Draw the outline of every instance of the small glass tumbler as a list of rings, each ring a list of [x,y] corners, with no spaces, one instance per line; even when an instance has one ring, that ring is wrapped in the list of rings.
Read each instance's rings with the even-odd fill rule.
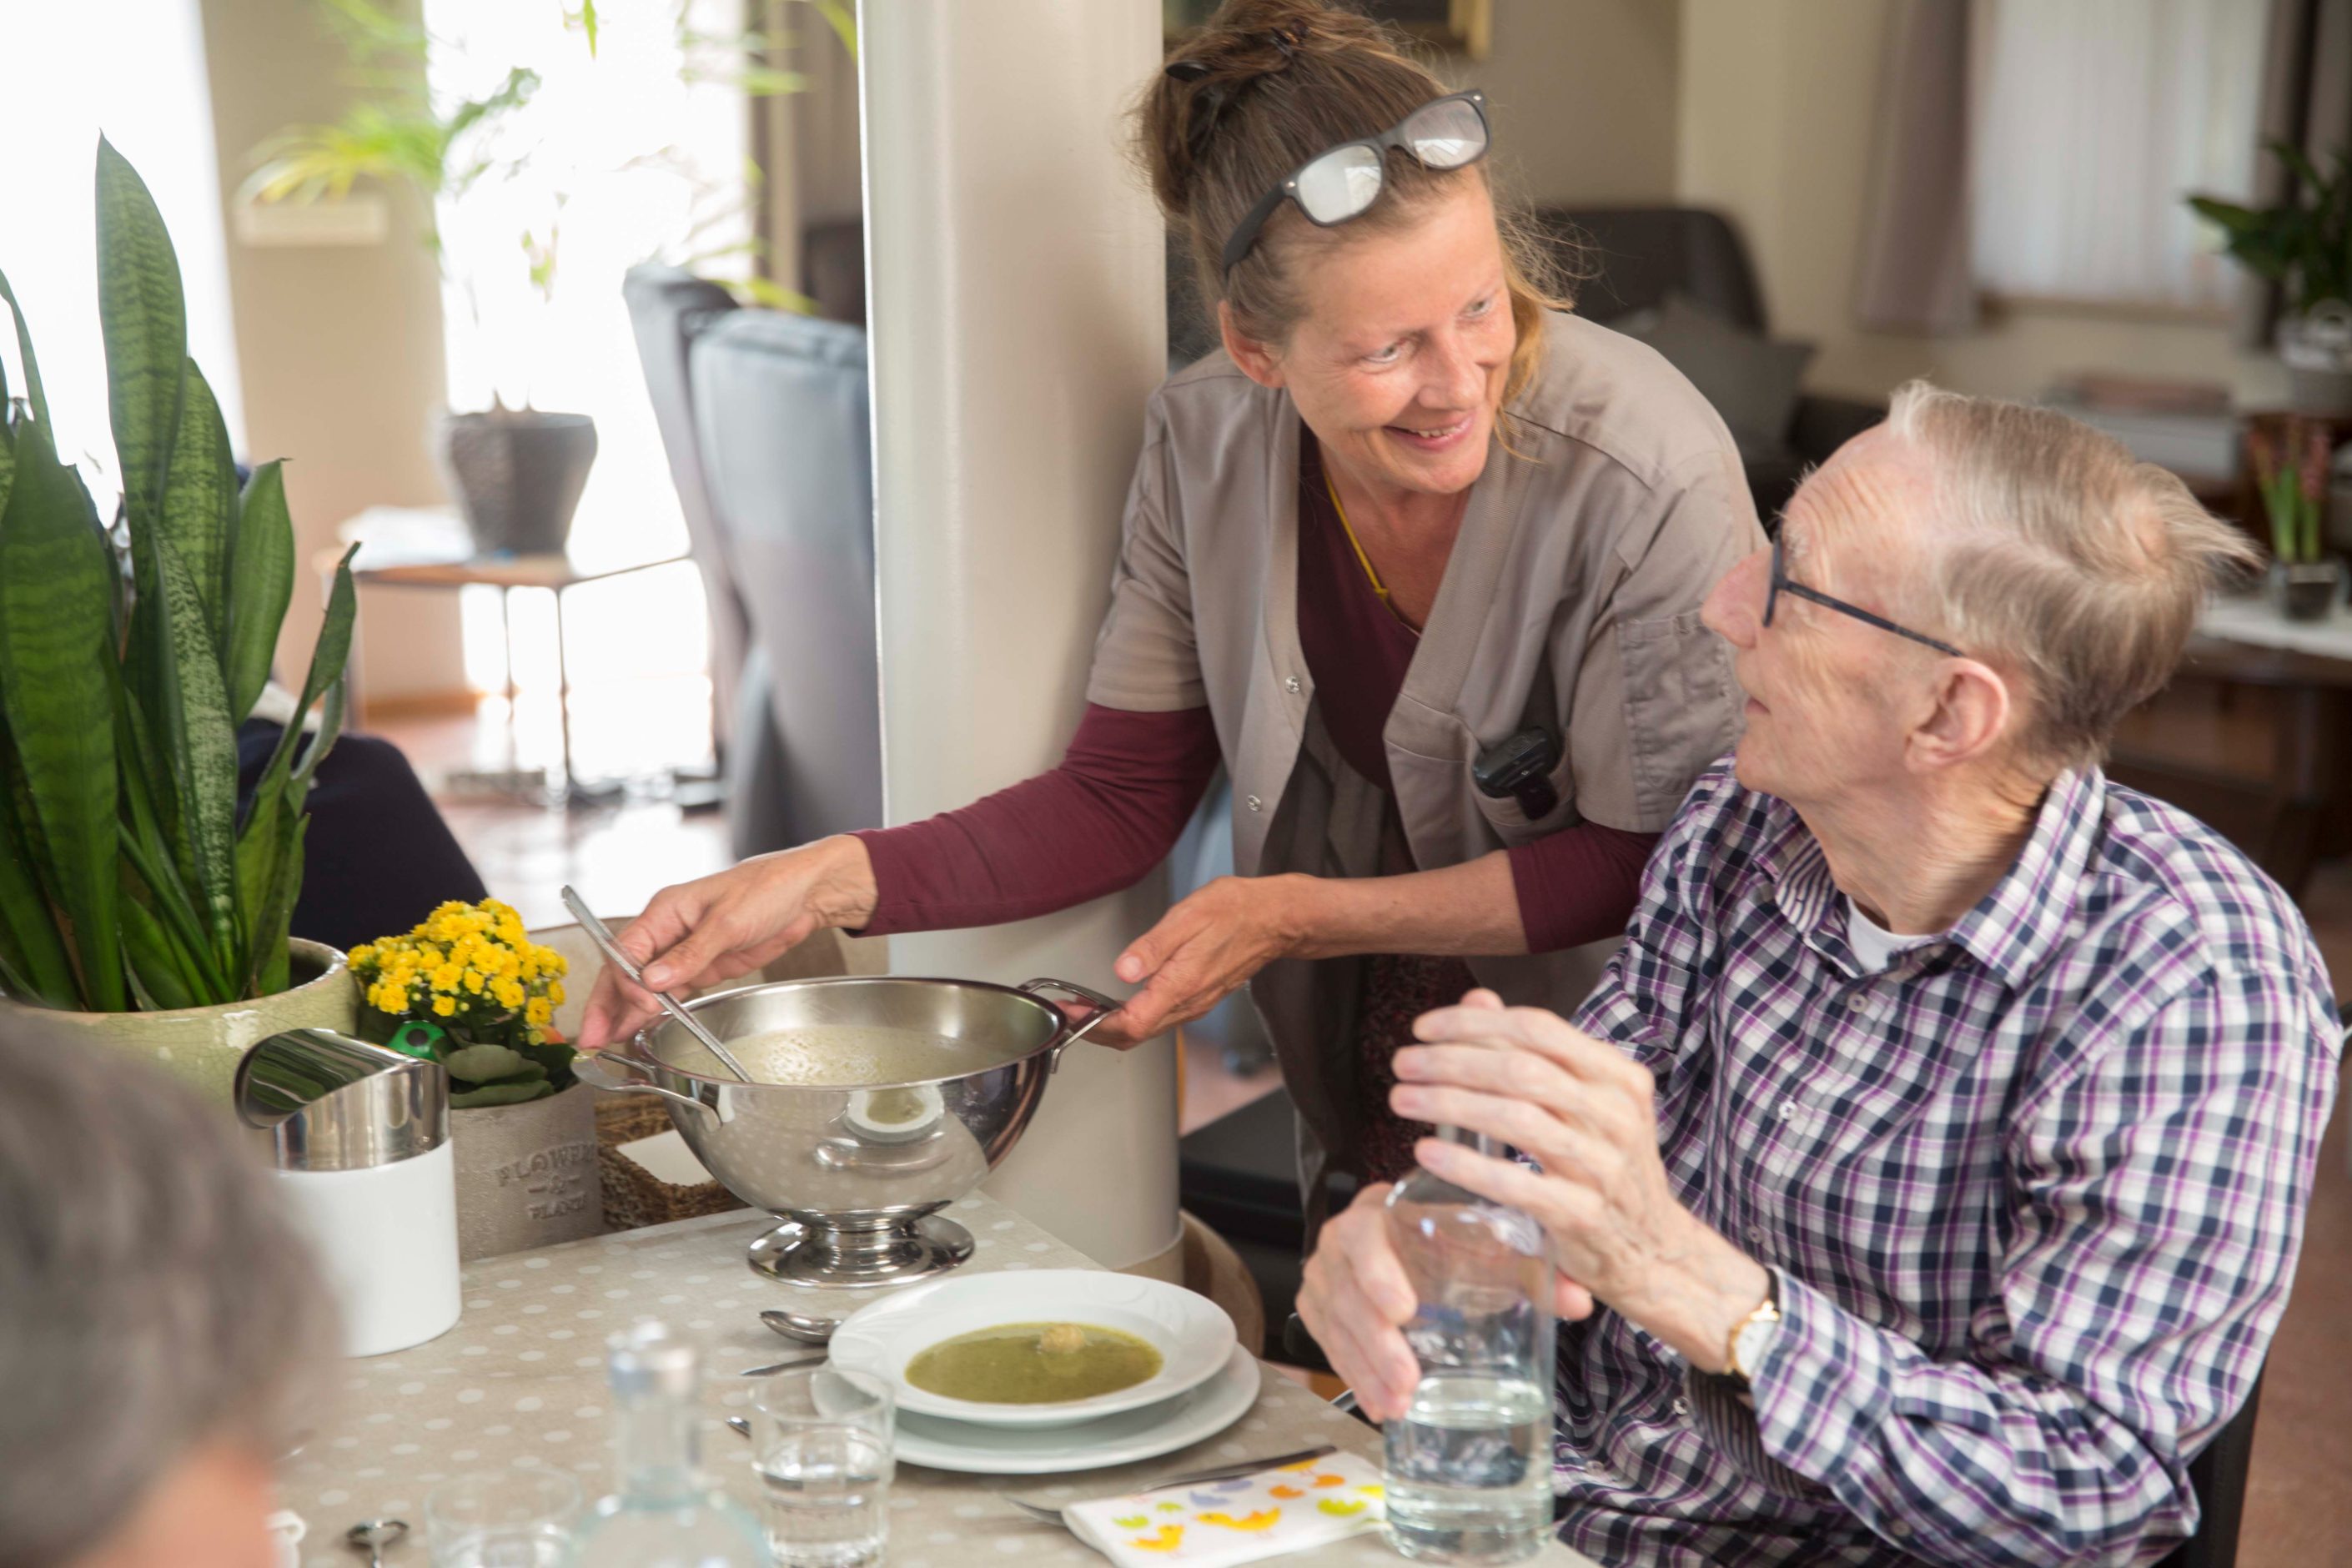
[[[861,1568],[880,1562],[886,1542],[889,1486],[894,1473],[895,1405],[889,1386],[869,1374],[825,1366],[785,1372],[762,1380],[755,1399],[753,1464],[761,1480],[769,1548],[782,1568]]]
[[[569,1557],[573,1526],[582,1507],[582,1495],[575,1482],[562,1473],[541,1468],[519,1468],[463,1477],[436,1487],[425,1498],[426,1533],[432,1568],[562,1568]]]

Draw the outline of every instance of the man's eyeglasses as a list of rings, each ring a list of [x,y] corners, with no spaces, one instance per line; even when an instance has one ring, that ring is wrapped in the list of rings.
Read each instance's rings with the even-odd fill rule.
[[[1429,170],[1449,171],[1467,166],[1486,155],[1491,140],[1482,92],[1474,89],[1433,100],[1382,133],[1340,143],[1307,161],[1262,197],[1234,230],[1223,250],[1223,268],[1227,275],[1248,254],[1263,226],[1285,200],[1294,200],[1307,218],[1319,226],[1333,226],[1360,216],[1370,208],[1384,185],[1386,151],[1401,146]]]
[[[1901,626],[1867,610],[1790,580],[1784,572],[1781,539],[1775,537],[1771,544],[1769,587],[1760,625],[1771,626],[1779,596],[1783,591],[1955,658],[1968,657],[1952,645]]]

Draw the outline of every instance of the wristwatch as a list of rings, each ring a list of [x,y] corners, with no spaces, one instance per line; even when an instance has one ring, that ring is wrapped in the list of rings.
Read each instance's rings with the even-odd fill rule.
[[[1769,1343],[1782,1318],[1778,1305],[1778,1279],[1776,1271],[1769,1269],[1766,1299],[1733,1329],[1727,1345],[1726,1373],[1744,1385],[1752,1386]]]

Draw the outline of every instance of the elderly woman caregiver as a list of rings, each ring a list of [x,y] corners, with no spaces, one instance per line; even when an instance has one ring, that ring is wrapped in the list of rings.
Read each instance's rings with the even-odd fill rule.
[[[1225,348],[1171,378],[1150,399],[1109,611],[1096,649],[1086,714],[1058,769],[958,811],[902,827],[824,840],[662,891],[622,940],[658,985],[707,985],[751,972],[818,928],[940,929],[1027,918],[1127,887],[1164,858],[1223,761],[1234,776],[1236,870],[1179,903],[1115,965],[1139,990],[1102,1033],[1148,1038],[1249,984],[1323,1165],[1376,1180],[1411,1165],[1411,1133],[1388,1108],[1389,1060],[1417,1015],[1484,983],[1512,1001],[1572,1009],[1631,914],[1643,860],[1698,772],[1735,740],[1740,700],[1723,648],[1698,622],[1707,587],[1761,542],[1734,445],[1700,395],[1646,347],[1568,315],[1540,294],[1488,191],[1483,99],[1447,91],[1365,19],[1304,0],[1234,0],[1155,78],[1139,108],[1139,143],[1164,211],[1187,232]],[[585,1041],[608,1042],[652,1016],[652,1000],[608,971],[590,1005]]]

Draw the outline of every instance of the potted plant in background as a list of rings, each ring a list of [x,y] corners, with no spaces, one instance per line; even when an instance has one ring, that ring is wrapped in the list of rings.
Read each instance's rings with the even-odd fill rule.
[[[613,171],[565,161],[560,137],[536,134],[531,110],[544,84],[532,69],[472,58],[373,0],[320,0],[324,17],[341,33],[368,91],[339,121],[287,127],[253,150],[257,166],[243,193],[252,200],[305,202],[344,196],[362,179],[409,190],[420,207],[428,244],[450,272],[442,205],[492,192],[508,209],[486,227],[500,236],[493,246],[478,227],[467,271],[529,286],[495,314],[499,344],[490,408],[446,414],[439,427],[442,466],[478,553],[562,552],[597,449],[596,426],[587,415],[542,411],[531,402],[532,370],[549,330],[564,209],[577,190]],[[685,5],[677,5],[674,32],[687,80],[730,80],[751,98],[796,91],[804,79],[761,62],[771,41],[758,31],[716,36],[694,31]],[[433,94],[426,86],[426,56],[438,47],[479,87],[474,94]],[[598,6],[593,0],[562,12],[593,59],[599,37]],[[761,279],[740,284],[761,302],[805,310],[809,302]],[[845,0],[810,0],[845,40],[854,38],[854,19]],[[627,163],[638,169],[664,164],[669,150],[645,146]],[[483,304],[469,283],[465,294],[478,328],[486,324]],[[511,134],[518,125],[535,132],[527,147]],[[726,215],[706,212],[697,232]],[[690,267],[735,247],[683,261]]]
[[[2270,525],[2284,612],[2291,620],[2316,620],[2327,617],[2342,596],[2344,574],[2341,561],[2325,552],[2324,526],[2328,502],[2332,446],[2327,425],[2289,415],[2284,420],[2257,422],[2248,433],[2249,453]]]
[[[145,184],[103,140],[97,156],[98,265],[112,430],[122,485],[119,533],[105,527],[79,473],[59,458],[29,328],[3,277],[26,384],[20,400],[0,384],[0,1007],[38,1010],[50,1027],[153,1056],[225,1105],[238,1058],[262,1036],[293,1026],[352,1027],[357,1003],[340,952],[288,937],[301,878],[307,793],[342,722],[354,595],[347,566],[339,566],[298,709],[241,815],[236,729],[266,683],[295,576],[295,542],[278,463],[263,464],[241,488],[216,401],[186,350],[184,308],[174,249]],[[300,717],[323,700],[322,725],[305,749]]]
[[[516,910],[496,900],[445,903],[409,932],[362,945],[351,953],[351,966],[363,991],[361,1037],[441,1064],[448,1070],[457,1188],[460,1255],[465,1259],[551,1245],[602,1230],[593,1096],[572,1076],[572,1049],[553,1028],[554,1009],[564,1002],[565,957],[530,941]]]
[[[2303,413],[2324,416],[2352,416],[2352,153],[2339,148],[2333,156],[2334,175],[2325,174],[2300,149],[2276,141],[2269,147],[2295,174],[2294,195],[2262,209],[2204,196],[2189,197],[2192,209],[2220,226],[2226,252],[2257,275],[2281,286],[2284,310],[2277,333],[2281,357],[2289,368],[2294,405]]]

